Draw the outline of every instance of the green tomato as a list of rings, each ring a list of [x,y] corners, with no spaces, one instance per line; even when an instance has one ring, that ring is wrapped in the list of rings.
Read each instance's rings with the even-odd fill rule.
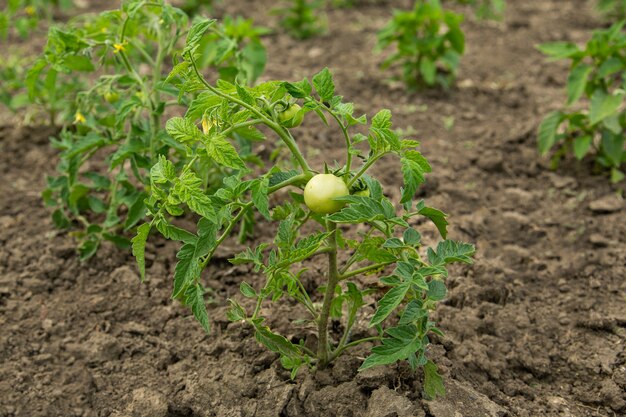
[[[299,126],[303,122],[304,113],[300,105],[293,103],[286,109],[278,114],[278,118],[281,125],[288,128],[294,128]]]
[[[335,198],[349,195],[348,188],[342,179],[332,174],[319,174],[310,179],[304,190],[304,199],[307,206],[310,210],[318,214],[330,214],[341,210],[346,203],[337,201],[332,200]]]
[[[106,92],[104,95],[105,100],[109,103],[112,104],[118,101],[120,97],[119,93],[113,91],[108,91],[110,92]]]

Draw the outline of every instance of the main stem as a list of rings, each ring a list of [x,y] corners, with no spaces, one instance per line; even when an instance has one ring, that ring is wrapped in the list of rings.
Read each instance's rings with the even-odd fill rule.
[[[335,288],[339,281],[339,274],[337,264],[337,235],[336,224],[329,221],[327,224],[327,228],[331,233],[328,239],[328,279],[323,301],[322,310],[319,317],[318,324],[318,366],[321,370],[328,365],[330,357],[330,348],[328,340],[328,324],[330,313],[331,305],[335,295]]]

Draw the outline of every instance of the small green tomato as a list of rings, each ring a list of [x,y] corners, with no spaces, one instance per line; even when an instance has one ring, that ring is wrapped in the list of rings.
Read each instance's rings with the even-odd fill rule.
[[[104,95],[105,100],[109,103],[112,104],[118,101],[120,97],[119,93],[113,91],[108,91],[110,92],[106,92]]]
[[[278,118],[281,125],[288,128],[294,128],[299,126],[303,122],[304,113],[301,107],[297,103],[292,104],[286,109],[278,114]]]
[[[349,191],[346,185],[342,179],[332,174],[319,174],[310,179],[304,190],[304,199],[307,206],[310,210],[318,214],[329,214],[340,211],[346,203],[333,200],[335,198],[349,195]]]
[[[351,195],[357,196],[368,197],[370,196],[370,192],[369,188],[367,188],[353,192],[353,194]]]

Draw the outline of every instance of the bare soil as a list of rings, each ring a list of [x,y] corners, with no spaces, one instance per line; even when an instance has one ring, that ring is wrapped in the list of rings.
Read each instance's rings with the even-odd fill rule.
[[[247,327],[230,323],[225,319],[226,297],[238,297],[238,284],[244,279],[254,284],[259,278],[242,267],[232,267],[225,259],[240,247],[231,241],[206,272],[206,285],[214,290],[210,311],[214,334],[206,335],[185,309],[169,299],[177,245],[154,238],[148,247],[148,281],[140,285],[132,256],[107,244],[94,260],[80,264],[71,235],[54,229],[40,198],[46,175],[54,173],[55,153],[47,144],[53,128],[22,126],[3,109],[0,136],[0,416],[194,416],[298,417],[303,416],[432,417],[531,416],[614,416],[626,414],[626,206],[605,176],[594,174],[592,164],[567,161],[555,172],[536,153],[536,128],[543,114],[563,103],[567,66],[546,62],[533,45],[554,40],[584,41],[599,24],[585,0],[509,1],[506,20],[501,24],[466,19],[467,46],[457,87],[448,91],[408,92],[376,67],[384,57],[372,53],[376,32],[389,18],[391,6],[408,6],[408,1],[363,1],[360,7],[329,12],[330,33],[301,43],[279,33],[266,38],[270,58],[266,77],[297,80],[327,66],[335,73],[337,90],[366,114],[388,107],[395,113],[395,126],[414,132],[434,169],[421,193],[429,204],[450,213],[451,238],[476,243],[476,265],[456,270],[449,280],[450,294],[437,313],[437,319],[446,336],[435,340],[431,353],[445,375],[449,395],[431,403],[421,399],[421,376],[401,365],[356,372],[366,351],[355,349],[329,369],[314,374],[304,371],[292,382],[273,354],[258,345]],[[319,165],[341,159],[341,139],[307,118],[300,142]],[[221,12],[239,12],[273,28],[276,18],[267,14],[274,1],[223,1]],[[292,304],[284,303],[275,308],[272,324],[289,337],[286,318],[300,314]],[[378,169],[384,183],[397,186],[400,175],[392,165]],[[323,281],[323,271],[313,268],[304,277],[313,289]],[[271,233],[260,227],[254,239],[263,240]]]

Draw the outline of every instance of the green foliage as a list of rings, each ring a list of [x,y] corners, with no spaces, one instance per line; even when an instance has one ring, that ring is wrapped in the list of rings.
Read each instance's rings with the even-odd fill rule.
[[[123,247],[130,247],[131,241],[126,236],[146,217],[145,199],[149,196],[151,175],[166,179],[170,173],[188,161],[188,150],[177,141],[188,132],[190,126],[184,118],[172,119],[163,130],[162,116],[168,109],[177,106],[187,106],[199,97],[194,88],[180,89],[177,74],[186,70],[178,65],[166,80],[166,69],[179,50],[179,42],[190,36],[202,47],[207,43],[220,45],[220,51],[197,47],[192,53],[199,55],[212,50],[211,56],[203,60],[203,65],[233,79],[254,81],[262,72],[265,62],[265,51],[257,36],[261,32],[253,28],[250,22],[228,22],[223,26],[214,21],[207,21],[206,31],[198,36],[189,30],[189,18],[180,9],[158,2],[128,1],[118,10],[107,11],[92,17],[80,17],[63,26],[52,27],[45,51],[31,67],[25,79],[31,102],[50,106],[51,118],[62,125],[62,131],[52,143],[60,152],[57,176],[48,178],[48,186],[43,195],[47,205],[54,208],[53,218],[58,227],[80,226],[72,233],[79,241],[79,251],[83,260],[93,256],[104,239]],[[209,216],[209,212],[200,209],[208,198],[206,192],[229,173],[228,164],[219,165],[208,161],[203,165],[198,165],[177,186],[176,192],[183,197],[195,200],[198,214]],[[133,249],[136,253],[145,246],[148,230],[140,228],[141,236],[132,242]],[[206,144],[207,153],[227,152],[222,142],[216,140]],[[254,53],[243,56],[237,48],[244,43],[253,45]],[[197,304],[202,288],[195,287],[195,291],[185,296]],[[174,161],[172,166],[160,166],[164,154]],[[234,131],[232,136],[243,143],[250,140]],[[248,146],[244,145],[237,159],[246,158]],[[166,234],[177,235],[178,231],[172,227],[163,230]]]
[[[487,19],[500,20],[503,18],[506,5],[505,0],[455,0],[458,4],[469,5],[475,10],[476,16],[480,19]]]
[[[429,315],[447,294],[445,283],[448,265],[456,262],[471,263],[474,246],[442,239],[434,248],[423,247],[420,234],[413,226],[418,218],[426,218],[432,221],[446,239],[446,214],[412,198],[432,168],[417,149],[418,142],[403,137],[392,128],[392,116],[390,110],[382,110],[371,118],[354,115],[354,105],[336,94],[332,75],[328,69],[300,82],[269,81],[252,87],[220,80],[214,85],[205,80],[198,70],[195,51],[200,44],[200,36],[209,26],[207,21],[198,21],[192,29],[179,67],[174,68],[181,90],[200,91],[184,118],[171,118],[166,125],[171,136],[190,158],[182,165],[162,155],[150,172],[151,187],[146,206],[152,221],[141,226],[133,243],[133,251],[143,275],[145,268],[145,242],[149,230],[156,229],[166,237],[181,242],[175,273],[172,296],[187,305],[206,330],[208,323],[199,292],[203,273],[218,247],[239,229],[245,228],[244,218],[256,209],[266,222],[276,222],[276,237],[231,257],[233,265],[248,264],[266,279],[256,287],[242,281],[240,288],[242,296],[253,300],[254,308],[245,307],[234,298],[230,300],[229,320],[244,321],[253,328],[257,342],[280,355],[282,365],[295,375],[302,366],[323,368],[349,348],[367,342],[377,343],[360,369],[406,360],[414,368],[425,366],[425,395],[440,395],[443,387],[435,365],[427,359],[430,333],[442,334]],[[304,203],[303,188],[317,172],[309,165],[294,136],[298,128],[282,124],[279,114],[292,103],[297,103],[308,116],[316,115],[330,128],[331,124],[345,141],[345,164],[334,168],[325,167],[320,171],[335,175],[353,194],[337,198],[344,206],[329,214],[315,214]],[[317,327],[318,345],[315,350],[305,347],[303,339],[289,339],[269,328],[262,306],[286,297],[298,302],[309,318],[292,324]],[[286,148],[291,158],[264,168],[240,159],[239,145],[233,138],[233,132],[241,132],[267,142],[270,147]],[[403,179],[401,202],[394,204],[386,195],[381,184],[367,172],[385,156],[396,156]],[[218,189],[205,193],[196,166],[213,162],[233,170]],[[312,262],[320,263],[319,258],[327,258],[327,272],[321,293],[310,293],[302,274]],[[377,304],[376,312],[370,318],[370,336],[352,341],[352,330],[359,317],[363,317],[363,305]],[[186,209],[196,213],[199,219],[195,228],[181,230],[172,224]],[[342,323],[343,334],[329,334],[330,317]],[[379,273],[383,276],[376,282],[360,280],[365,275]]]
[[[626,0],[598,0],[597,7],[598,12],[607,18],[612,19],[626,19]]]
[[[200,56],[198,63],[200,67],[212,66],[217,68],[220,78],[233,83],[237,77],[238,82],[253,84],[264,71],[267,58],[266,51],[260,38],[269,33],[268,29],[254,26],[253,21],[239,17],[233,18],[227,15],[222,22],[220,30],[216,30],[204,36],[198,50]]]
[[[398,64],[402,67],[402,78],[409,87],[433,86],[438,85],[445,87],[451,86],[456,77],[460,58],[464,51],[465,45],[465,37],[460,27],[463,16],[442,8],[439,0],[429,0],[425,1],[416,1],[412,10],[406,11],[395,11],[392,19],[378,34],[378,42],[375,50],[380,51],[394,45],[395,51],[385,59],[382,65],[383,70]]]
[[[326,24],[325,19],[320,10],[325,4],[325,0],[283,0],[288,3],[285,7],[277,9],[273,12],[281,16],[280,24],[289,34],[298,39],[306,39],[324,32],[326,29]]]
[[[28,37],[32,32],[40,27],[42,21],[51,21],[54,13],[63,10],[68,10],[74,6],[72,0],[7,0],[5,8],[0,11],[0,40],[6,40],[9,35],[16,35],[24,39]]]
[[[558,42],[539,45],[538,49],[554,60],[565,59],[571,60],[571,67],[567,82],[567,108],[552,112],[545,117],[539,128],[538,139],[539,152],[544,155],[556,147],[552,160],[554,166],[558,165],[559,160],[571,151],[579,161],[591,153],[599,166],[610,171],[612,182],[620,182],[624,177],[622,165],[626,162],[626,154],[624,130],[626,126],[626,111],[624,104],[626,81],[626,34],[623,30],[623,20],[604,30],[595,31],[591,39],[582,49],[572,43]]]

